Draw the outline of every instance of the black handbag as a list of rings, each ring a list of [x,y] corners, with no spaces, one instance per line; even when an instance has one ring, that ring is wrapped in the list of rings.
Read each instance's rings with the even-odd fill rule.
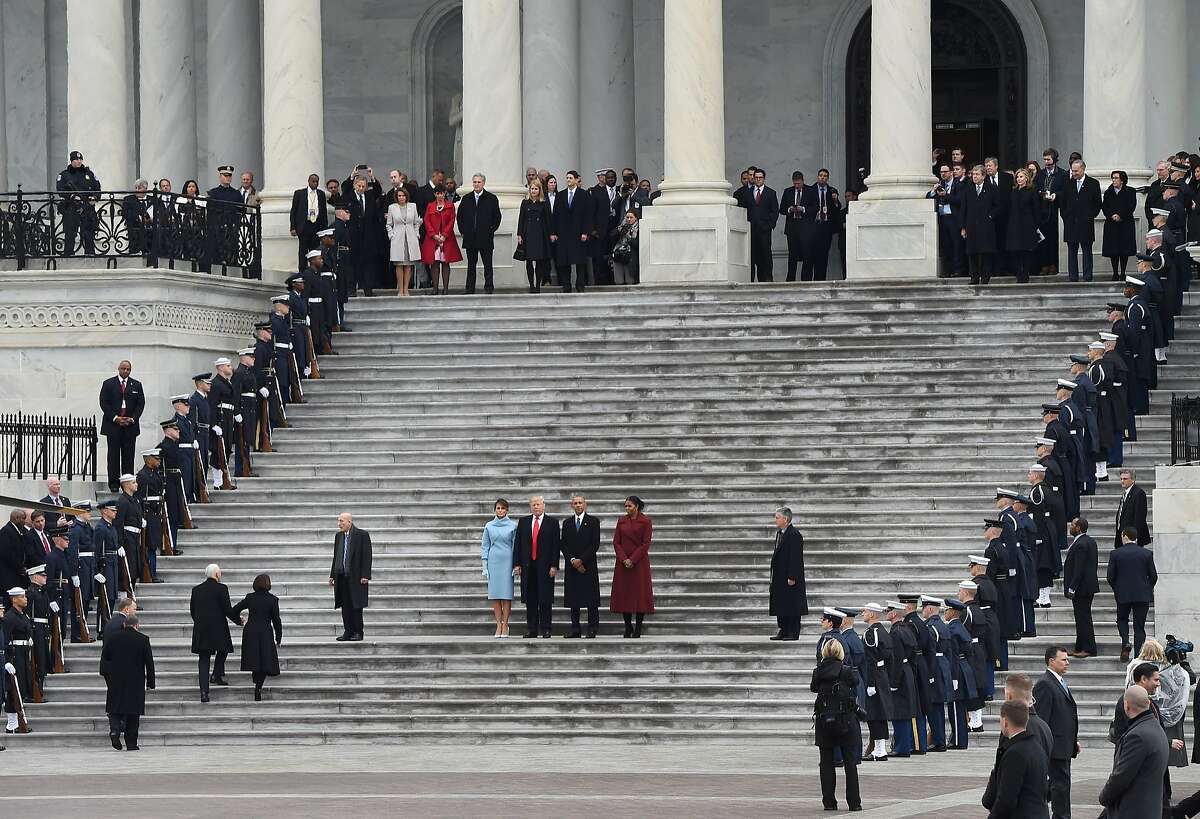
[[[517,261],[526,261],[526,256],[525,251],[523,245],[517,245],[513,255],[513,259]]]

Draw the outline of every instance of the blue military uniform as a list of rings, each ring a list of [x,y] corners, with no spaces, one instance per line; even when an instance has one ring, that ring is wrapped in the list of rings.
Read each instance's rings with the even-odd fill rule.
[[[194,429],[196,448],[202,468],[201,480],[209,480],[210,456],[210,432],[212,423],[211,408],[206,395],[197,389],[188,399],[189,410],[188,418]],[[203,373],[193,376],[193,381],[211,383],[211,373]]]
[[[78,574],[78,559],[72,559],[71,547],[60,548],[55,544],[46,557],[47,575],[50,599],[59,606],[60,639],[79,643],[80,638],[74,610],[74,598],[72,578]],[[67,526],[48,529],[52,537],[68,538]],[[86,528],[90,530],[90,526],[82,524]]]
[[[294,274],[285,281],[288,288],[289,302],[290,338],[296,365],[296,373],[302,378],[308,377],[311,365],[307,355],[307,329],[309,318],[307,302],[307,281],[299,274]],[[305,282],[305,293],[301,294],[295,288],[296,281]]]
[[[94,531],[95,558],[97,563],[97,573],[105,578],[105,590],[110,612],[115,603],[119,581],[117,567],[117,553],[120,543],[117,527],[102,518],[97,524]],[[115,509],[116,501],[101,503],[100,508],[110,506]],[[98,630],[104,625],[98,622]]]
[[[135,494],[142,506],[146,531],[146,554],[149,565],[151,577],[157,580],[157,555],[163,542],[164,509],[166,504],[164,476],[160,466],[152,469],[147,462],[137,473],[138,488]],[[143,453],[144,460],[152,457],[161,458],[161,450],[156,449]],[[175,533],[171,533],[172,545]]]
[[[182,406],[187,405],[190,412],[189,396],[185,394],[172,397],[171,401],[176,411],[171,419],[176,425],[180,433],[177,445],[180,451],[179,455],[183,462],[181,468],[181,479],[185,498],[188,503],[197,503],[197,497],[195,479],[195,452],[197,447],[194,428],[188,415],[179,411]]]
[[[79,579],[80,598],[83,610],[81,616],[86,618],[90,612],[91,604],[95,594],[95,576],[100,565],[95,544],[96,536],[95,531],[90,524],[82,520],[77,520],[68,530],[67,564],[73,569],[71,576]],[[77,626],[73,624],[72,639],[77,640],[79,636]]]
[[[206,255],[207,265],[218,265],[237,264],[238,244],[237,237],[243,201],[238,191],[231,186],[223,183],[208,190],[208,223]],[[219,173],[233,173],[233,166],[223,165],[218,168]]]
[[[273,311],[270,317],[270,324],[274,349],[274,372],[279,391],[280,402],[285,406],[291,402],[291,374],[293,357],[291,325],[288,317]],[[276,296],[271,298],[273,303],[288,302],[290,297],[284,296]]]
[[[971,660],[972,656],[972,637],[960,619],[953,618],[944,622],[949,635],[953,696],[947,707],[947,717],[951,727],[949,747],[964,749],[968,748],[967,712],[977,697],[976,678]],[[956,599],[946,598],[945,605],[963,615],[967,606]]]
[[[911,623],[902,618],[892,623],[890,630],[893,652],[892,669],[892,712],[891,717],[893,740],[892,753],[902,758],[921,752],[916,740],[919,733],[917,719],[922,712],[918,680],[917,658],[918,642],[916,632]],[[904,607],[898,603],[888,602],[889,610],[902,611]]]
[[[931,688],[932,694],[928,719],[930,726],[934,750],[944,750],[947,744],[945,730],[948,714],[952,715],[955,692],[953,684],[953,645],[949,627],[941,618],[938,613],[934,613],[929,619],[924,621],[933,652],[930,667],[933,673],[934,682]],[[942,599],[923,597],[923,605],[933,601],[942,606]]]

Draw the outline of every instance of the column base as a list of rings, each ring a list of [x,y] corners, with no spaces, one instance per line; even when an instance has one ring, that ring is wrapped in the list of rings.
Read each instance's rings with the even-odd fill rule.
[[[743,210],[733,205],[717,204],[662,204],[661,200],[644,210],[639,232],[640,256],[640,281],[646,284],[669,283],[709,283],[739,281],[749,281],[750,271],[749,226]]]
[[[265,191],[260,194],[262,227],[262,259],[263,281],[280,283],[297,270],[298,263],[297,252],[297,238],[290,235],[290,212],[293,191]]]
[[[937,278],[938,246],[936,216],[932,203],[926,199],[892,199],[883,198],[870,201],[860,200],[852,203],[846,226],[847,278]]]

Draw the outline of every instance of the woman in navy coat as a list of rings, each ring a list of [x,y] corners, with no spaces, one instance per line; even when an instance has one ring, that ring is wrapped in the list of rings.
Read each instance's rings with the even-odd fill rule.
[[[278,598],[270,593],[271,581],[267,574],[259,574],[253,582],[253,591],[232,609],[238,616],[244,609],[250,613],[243,629],[241,648],[241,670],[251,672],[255,686],[254,699],[260,702],[262,689],[266,677],[280,675],[277,648],[282,642],[282,628]]]
[[[1112,281],[1125,281],[1128,258],[1137,254],[1137,244],[1134,215],[1137,203],[1136,194],[1128,185],[1127,173],[1118,169],[1111,174],[1112,183],[1105,191],[1102,201],[1102,210],[1105,218],[1102,242],[1102,255],[1109,259],[1112,269]]]

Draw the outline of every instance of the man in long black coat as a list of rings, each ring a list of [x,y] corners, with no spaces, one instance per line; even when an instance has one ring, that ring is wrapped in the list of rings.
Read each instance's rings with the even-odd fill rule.
[[[333,560],[328,583],[335,591],[334,606],[341,609],[344,631],[337,641],[361,641],[364,636],[363,611],[369,605],[369,586],[372,570],[372,547],[369,533],[355,526],[351,514],[343,512],[338,517],[338,533],[334,536]]]
[[[99,403],[102,414],[101,434],[105,436],[107,444],[107,474],[109,491],[118,491],[119,475],[134,472],[135,443],[140,432],[139,420],[145,405],[144,391],[141,383],[130,377],[132,366],[128,359],[119,362],[117,375],[106,379],[102,384],[99,395]]]
[[[189,608],[193,626],[191,653],[199,655],[199,686],[201,694],[201,702],[209,702],[209,684],[228,685],[224,678],[226,658],[233,648],[228,623],[240,624],[239,618],[233,611],[227,586],[220,582],[221,570],[217,564],[210,564],[206,569],[206,580],[192,589]],[[210,678],[210,662],[215,654],[216,659],[212,662]]]
[[[141,715],[145,712],[145,691],[155,689],[155,671],[150,639],[138,630],[138,618],[135,613],[125,617],[122,629],[105,640],[100,663],[100,673],[107,683],[106,709],[110,725],[110,740],[114,749],[121,750],[121,734],[124,733],[125,750],[134,751],[139,750],[138,739]]]
[[[526,605],[527,630],[524,636],[550,638],[554,592],[554,580],[559,568],[560,542],[560,528],[557,520],[545,514],[545,500],[541,495],[530,498],[531,514],[519,519],[514,541],[514,566],[521,580],[521,600]]]
[[[571,629],[564,637],[578,639],[581,635],[581,609],[586,608],[588,612],[587,638],[594,638],[598,632],[600,591],[597,556],[600,543],[600,523],[598,518],[586,513],[587,501],[581,494],[574,494],[570,500],[574,515],[563,522],[561,527],[560,550],[566,564],[564,568],[564,605],[570,609],[572,621]]]
[[[593,228],[593,205],[589,193],[579,186],[578,172],[570,171],[566,174],[567,188],[556,195],[557,202],[554,211],[552,234],[555,244],[556,263],[564,292],[571,292],[571,267],[575,268],[575,291],[583,293],[586,285],[590,235]]]
[[[1093,598],[1099,591],[1097,570],[1098,566],[1098,549],[1096,541],[1087,534],[1088,522],[1085,518],[1074,518],[1069,525],[1069,534],[1073,537],[1065,559],[1063,579],[1064,593],[1072,602],[1076,633],[1076,641],[1071,656],[1079,658],[1097,655],[1097,648],[1092,613]]]
[[[475,294],[477,262],[482,258],[484,273],[484,292],[490,294],[494,291],[493,274],[493,260],[494,236],[501,223],[500,205],[496,196],[484,188],[485,176],[477,173],[471,178],[472,192],[466,194],[457,204],[457,223],[467,259],[466,294]]]
[[[1071,178],[1067,180],[1058,196],[1057,202],[1063,224],[1063,239],[1067,246],[1069,281],[1079,281],[1079,254],[1082,253],[1082,269],[1084,281],[1090,282],[1093,278],[1093,262],[1092,249],[1095,239],[1095,218],[1102,208],[1102,197],[1098,181],[1086,174],[1086,166],[1082,160],[1077,160],[1071,164]]]
[[[1114,547],[1121,546],[1121,531],[1130,526],[1138,530],[1137,542],[1143,546],[1150,544],[1152,540],[1148,526],[1148,502],[1146,492],[1135,483],[1135,471],[1123,468],[1120,473],[1120,481],[1123,491],[1116,515],[1116,529]]]
[[[986,179],[982,168],[977,166],[971,170],[971,180],[962,190],[960,213],[960,232],[964,239],[971,284],[989,284],[997,251],[997,220],[1000,210],[997,191]]]
[[[770,603],[769,613],[777,618],[779,631],[771,640],[793,641],[798,640],[802,616],[808,613],[802,535],[792,524],[793,515],[789,508],[781,507],[775,511],[775,524],[777,528],[771,564]]]
[[[1035,683],[1033,692],[1038,715],[1049,727],[1053,737],[1048,774],[1051,806],[1055,817],[1069,817],[1071,813],[1071,761],[1081,752],[1078,740],[1078,708],[1065,678],[1070,662],[1065,648],[1051,645],[1045,651],[1046,672]]]
[[[865,655],[864,671],[865,685],[865,708],[871,744],[863,758],[869,755],[875,760],[887,760],[888,722],[893,711],[892,700],[892,678],[893,646],[891,636],[879,621],[884,608],[873,602],[865,605],[862,611],[864,620],[868,624],[863,636]]]

